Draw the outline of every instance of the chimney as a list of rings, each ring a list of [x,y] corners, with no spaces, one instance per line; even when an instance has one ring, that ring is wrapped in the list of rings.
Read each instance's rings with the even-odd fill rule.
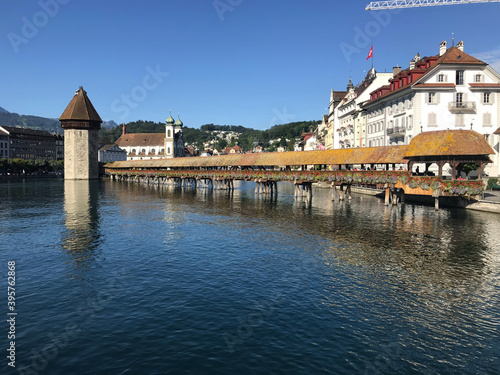
[[[446,49],[447,43],[448,42],[444,41],[440,43],[440,56],[441,56],[446,52],[447,48]]]
[[[416,62],[420,61],[421,57],[419,53],[417,53],[414,58],[415,63]]]
[[[411,60],[410,63],[410,70],[413,70],[415,67],[415,60]]]
[[[401,70],[401,66],[400,68],[398,64],[396,67],[393,67],[393,77],[394,77],[401,72],[402,68]]]
[[[457,48],[461,51],[463,52],[464,48],[464,43],[463,41],[459,41],[457,44]]]
[[[122,131],[122,135],[126,135],[126,126],[124,122],[122,129],[124,129]]]

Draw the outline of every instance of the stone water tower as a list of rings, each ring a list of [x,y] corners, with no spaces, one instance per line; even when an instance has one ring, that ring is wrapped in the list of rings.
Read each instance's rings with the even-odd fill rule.
[[[83,88],[84,87],[80,87],[59,119],[64,130],[64,171],[65,179],[70,180],[86,180],[99,178],[98,155],[98,132],[101,126],[102,120],[94,108]]]

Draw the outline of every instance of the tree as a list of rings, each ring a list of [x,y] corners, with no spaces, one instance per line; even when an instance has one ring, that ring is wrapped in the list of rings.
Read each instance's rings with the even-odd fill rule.
[[[467,180],[468,178],[468,176],[470,172],[478,169],[479,167],[477,164],[473,163],[466,163],[462,166],[462,170],[466,175]]]
[[[227,142],[226,140],[221,138],[217,142],[216,147],[218,150],[222,150],[227,147]]]

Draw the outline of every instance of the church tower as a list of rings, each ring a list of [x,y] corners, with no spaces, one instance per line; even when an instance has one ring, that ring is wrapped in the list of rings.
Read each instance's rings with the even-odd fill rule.
[[[183,124],[180,118],[180,114],[176,122],[170,112],[169,116],[166,121],[165,146],[165,158],[184,157],[184,152],[183,129],[182,131]]]
[[[101,126],[102,121],[89,99],[85,90],[81,86],[77,91],[59,119],[64,130],[64,167],[65,179],[70,180],[86,180],[99,178],[98,157],[98,132]]]
[[[166,121],[165,147],[165,157],[168,158],[172,158],[174,157],[175,147],[174,141],[175,133],[175,121],[171,115],[171,111],[170,110],[170,114]]]

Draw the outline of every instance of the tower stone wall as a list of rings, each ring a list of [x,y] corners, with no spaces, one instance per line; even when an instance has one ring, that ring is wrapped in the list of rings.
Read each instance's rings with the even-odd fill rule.
[[[65,142],[64,147],[64,162],[65,178],[70,180],[91,179],[95,179],[99,178],[98,158],[98,130],[66,129],[64,131]]]

